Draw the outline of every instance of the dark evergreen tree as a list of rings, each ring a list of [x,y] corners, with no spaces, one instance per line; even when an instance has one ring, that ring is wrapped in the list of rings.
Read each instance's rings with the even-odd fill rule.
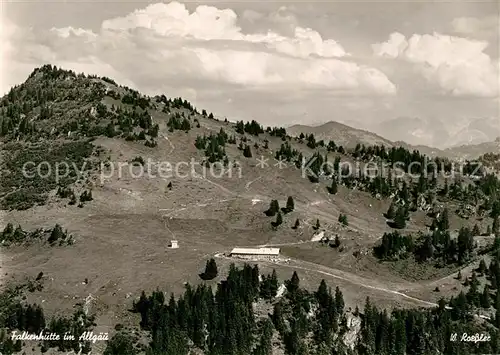
[[[245,145],[243,152],[244,157],[251,158],[252,156],[251,149],[249,145]]]
[[[211,280],[218,276],[218,271],[215,259],[211,258],[211,259],[207,261],[206,265],[205,270],[201,275],[202,279],[207,280]]]
[[[265,212],[267,216],[275,216],[277,212],[278,213],[280,209],[279,204],[277,200],[271,200],[269,209],[266,211]]]
[[[289,196],[287,200],[286,205],[285,211],[288,212],[290,212],[294,210],[294,201],[292,196]]]
[[[348,222],[347,216],[344,214],[340,214],[338,220],[342,225],[347,226],[348,226],[349,223]]]
[[[276,220],[277,221],[273,222],[273,227],[277,227],[283,223],[283,219],[281,213],[282,212],[278,212],[276,216]]]
[[[131,335],[123,332],[117,332],[107,343],[107,345],[103,355],[135,355],[138,353],[135,349],[131,340]]]
[[[490,308],[491,305],[490,300],[490,296],[488,291],[488,287],[486,284],[481,295],[480,299],[480,303],[482,308]]]
[[[396,214],[396,211],[395,206],[393,202],[392,201],[389,207],[387,212],[386,213],[386,218],[391,219],[391,220],[395,218]]]
[[[404,207],[399,207],[396,212],[396,214],[394,218],[394,227],[398,229],[404,229],[406,226],[406,215]]]
[[[330,186],[327,188],[329,193],[335,195],[338,191],[338,186],[337,181],[335,176],[333,176],[331,186]]]
[[[482,275],[484,275],[488,268],[487,267],[484,259],[481,259],[480,264],[479,262],[478,272]]]

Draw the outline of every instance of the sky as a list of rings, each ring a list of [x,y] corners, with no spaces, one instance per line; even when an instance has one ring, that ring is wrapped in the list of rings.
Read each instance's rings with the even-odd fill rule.
[[[255,120],[269,126],[286,126],[298,123],[316,125],[331,120],[375,132],[389,139],[441,148],[493,140],[500,135],[500,115],[499,4],[495,1],[300,1],[292,2],[278,1],[189,2],[36,0],[2,2],[0,91],[3,95],[14,85],[22,83],[35,67],[48,63],[79,72],[106,76],[149,95],[164,94],[169,97],[182,97],[222,118],[233,120]]]

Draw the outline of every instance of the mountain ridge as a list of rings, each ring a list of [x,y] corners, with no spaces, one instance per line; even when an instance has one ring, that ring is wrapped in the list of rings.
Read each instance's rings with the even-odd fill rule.
[[[393,141],[371,131],[357,128],[335,121],[329,121],[324,123],[316,125],[295,124],[287,127],[287,131],[294,136],[298,136],[302,133],[307,134],[314,134],[318,139],[322,139],[326,141],[331,140],[350,148],[354,148],[356,144],[374,145],[379,144],[389,147],[403,147],[409,150],[417,150],[422,153],[434,157],[440,156],[455,159],[475,159],[487,153],[495,153],[500,152],[500,136],[494,141],[475,144],[461,145],[442,149],[425,145],[416,145],[401,141]]]

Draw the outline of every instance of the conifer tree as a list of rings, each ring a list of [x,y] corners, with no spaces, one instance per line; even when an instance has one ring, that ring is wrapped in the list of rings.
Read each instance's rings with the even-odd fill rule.
[[[48,243],[52,243],[60,239],[63,239],[64,237],[64,233],[61,226],[58,224],[56,224],[54,228],[52,230],[51,234],[48,239]]]
[[[495,236],[499,234],[500,232],[499,221],[499,217],[495,217],[493,221],[491,231]]]
[[[495,306],[496,310],[495,317],[495,324],[497,328],[500,328],[500,293],[497,289],[496,295],[496,299]]]
[[[211,280],[215,278],[218,274],[218,271],[215,259],[211,258],[211,259],[207,261],[206,265],[205,270],[201,275],[202,279],[207,280]]]
[[[386,217],[391,220],[395,218],[396,214],[396,212],[394,202],[391,202],[391,203],[386,213]]]
[[[481,307],[484,308],[490,308],[491,304],[490,303],[490,298],[487,285],[486,284],[481,295]]]
[[[275,297],[279,288],[279,283],[276,271],[274,268],[270,278],[270,292],[272,297]]]
[[[335,290],[335,304],[337,309],[337,313],[339,314],[343,314],[344,308],[344,302],[343,295],[339,287],[337,286]]]
[[[267,216],[275,216],[277,212],[278,214],[280,207],[279,209],[279,204],[277,200],[273,200],[270,202],[270,206],[268,210],[266,211],[265,212]]]
[[[449,229],[449,215],[448,210],[449,209],[445,208],[442,213],[439,220],[438,225],[439,230],[444,231]]]
[[[105,350],[103,355],[134,355],[138,353],[135,349],[131,340],[131,336],[122,332],[119,332],[114,335],[111,338],[108,342]]]
[[[337,181],[334,174],[334,176],[332,176],[332,182],[331,186],[327,188],[329,193],[335,195],[338,191],[338,186]]]
[[[487,267],[484,259],[481,259],[481,260],[479,264],[478,270],[481,275],[484,275],[487,269]]]
[[[335,247],[339,247],[341,243],[338,235],[336,235],[334,241],[334,245]]]
[[[290,212],[294,210],[294,201],[292,196],[289,196],[287,200],[286,207],[286,212]]]
[[[300,284],[300,280],[296,271],[295,270],[290,280],[287,280],[285,284],[286,284],[287,291],[291,294],[295,294],[299,289]]]
[[[283,222],[282,216],[280,212],[278,212],[276,218],[276,222],[275,220],[274,226],[276,227],[282,224]]]
[[[342,225],[347,226],[348,226],[348,220],[346,215],[344,214],[340,214],[338,220]]]
[[[252,158],[252,154],[251,149],[249,145],[245,145],[244,150],[243,148],[243,153],[244,157],[250,158],[251,156]]]
[[[394,220],[394,227],[398,229],[404,229],[406,226],[406,219],[404,207],[400,206],[402,207],[399,207],[396,213]]]
[[[480,236],[481,234],[479,227],[477,224],[475,224],[472,231],[473,236]]]

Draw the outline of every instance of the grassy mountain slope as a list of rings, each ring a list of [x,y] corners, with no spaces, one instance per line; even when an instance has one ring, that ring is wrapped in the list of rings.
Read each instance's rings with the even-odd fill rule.
[[[130,323],[135,321],[127,311],[131,301],[142,290],[152,291],[160,285],[165,291],[180,293],[185,282],[200,283],[198,275],[207,258],[239,246],[277,245],[289,261],[259,263],[262,271],[277,269],[281,279],[289,278],[294,269],[304,273],[303,286],[316,287],[322,278],[342,288],[347,305],[355,307],[368,296],[377,304],[386,307],[424,306],[437,301],[438,295],[429,293],[427,282],[411,280],[373,257],[370,252],[384,233],[392,231],[384,215],[392,200],[364,191],[363,186],[339,185],[336,195],[327,192],[333,178],[323,175],[312,183],[291,160],[280,167],[275,157],[285,143],[308,158],[318,151],[332,162],[338,157],[354,165],[362,159],[354,157],[351,150],[331,151],[324,146],[308,147],[303,141],[288,136],[301,130],[270,129],[254,134],[255,125],[243,126],[218,120],[181,99],[170,99],[164,96],[148,97],[114,83],[111,79],[80,75],[47,66],[34,71],[26,82],[15,88],[1,100],[1,169],[3,178],[0,190],[1,212],[0,229],[11,223],[32,229],[60,224],[76,237],[74,245],[63,248],[47,248],[44,244],[16,245],[2,249],[2,269],[7,275],[3,283],[43,271],[52,279],[49,287],[29,294],[29,301],[42,303],[49,314],[71,309],[75,302],[93,296],[92,309],[97,315],[98,331],[110,331],[117,322]],[[34,162],[33,166],[46,161],[54,173],[57,162],[66,162],[71,171],[62,178],[50,173],[47,177],[25,178],[22,169],[25,163]],[[322,132],[334,131],[336,144],[351,147],[359,138],[358,132],[340,124],[329,124],[314,134],[320,141]],[[476,215],[464,220],[454,213],[461,203],[451,200],[447,204],[450,210],[450,230],[479,223],[484,231],[491,218]],[[277,218],[264,215],[272,200],[278,200],[280,207],[285,207],[288,195],[294,197],[294,210],[282,215],[283,223],[275,228],[272,224]],[[406,231],[426,231],[432,220],[424,210],[416,209],[407,223]],[[321,231],[325,237],[341,236],[342,249],[310,241]],[[362,137],[372,143],[390,146],[391,142],[365,131]],[[217,138],[201,143],[202,138],[222,133],[229,137],[222,148],[216,144]],[[450,281],[442,291],[445,295],[458,293],[461,283]],[[223,161],[226,156],[225,174],[219,174],[222,164],[207,169],[207,160]],[[453,266],[426,276],[439,278],[456,271],[458,267]],[[226,274],[231,260],[218,258],[221,276]],[[168,249],[168,243],[174,239],[179,241],[180,249]],[[348,215],[348,227],[339,222],[339,214]],[[293,229],[296,219],[300,221],[299,228]]]

